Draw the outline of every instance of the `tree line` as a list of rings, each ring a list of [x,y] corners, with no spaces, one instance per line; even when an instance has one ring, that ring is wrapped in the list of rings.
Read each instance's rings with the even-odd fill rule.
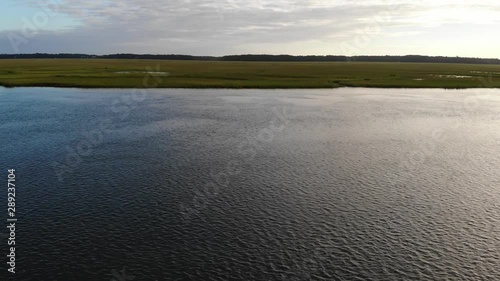
[[[500,59],[492,58],[451,57],[439,56],[425,56],[417,55],[395,56],[351,56],[329,55],[322,56],[314,55],[301,56],[285,55],[275,55],[257,54],[235,55],[223,56],[219,57],[213,56],[198,56],[170,54],[116,54],[100,55],[78,54],[58,54],[36,53],[34,54],[0,54],[0,59],[94,59],[141,59],[164,60],[193,60],[216,61],[242,61],[265,62],[360,62],[391,62],[395,63],[399,62],[426,63],[453,63],[476,64],[500,64]]]

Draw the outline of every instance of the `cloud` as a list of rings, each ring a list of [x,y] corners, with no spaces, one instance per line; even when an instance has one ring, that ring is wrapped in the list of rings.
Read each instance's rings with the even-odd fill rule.
[[[46,4],[50,1],[61,1],[57,13],[71,18],[80,24],[68,30],[50,30],[40,29],[38,33],[19,49],[24,52],[65,52],[104,53],[124,52],[147,53],[178,53],[208,55],[216,55],[254,51],[265,53],[279,52],[275,47],[291,44],[300,48],[301,41],[306,46],[314,42],[320,45],[315,52],[338,50],[340,42],[347,42],[360,33],[369,33],[374,30],[378,37],[395,38],[424,33],[430,29],[449,24],[486,24],[497,27],[500,17],[500,4],[496,1],[486,0],[482,1],[378,0],[357,1],[289,0],[219,0],[185,0],[164,2],[148,0],[97,1],[92,0],[45,0]],[[21,31],[21,26],[18,30],[4,31],[0,33],[0,52],[9,52],[10,44],[7,39],[7,34]],[[26,0],[22,3],[42,8],[37,1]],[[306,48],[295,53],[311,53]],[[259,51],[254,46],[261,46]]]

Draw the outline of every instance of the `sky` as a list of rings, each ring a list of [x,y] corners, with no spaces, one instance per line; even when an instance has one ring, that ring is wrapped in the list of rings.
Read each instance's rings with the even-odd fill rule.
[[[500,0],[410,0],[328,0],[181,0],[169,1],[147,0],[1,0],[0,5],[0,53],[75,53],[98,54],[122,53],[211,55],[250,54],[335,55],[404,55],[408,54],[500,58]]]

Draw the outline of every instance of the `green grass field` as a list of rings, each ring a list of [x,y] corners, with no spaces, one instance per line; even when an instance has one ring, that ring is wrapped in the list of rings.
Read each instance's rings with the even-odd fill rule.
[[[385,87],[432,88],[475,88],[479,87],[500,88],[500,65],[443,64],[413,63],[311,62],[238,62],[141,60],[71,59],[19,59],[15,60],[0,60],[0,84],[7,87],[28,86],[72,87],[91,88],[145,88],[144,77],[148,77],[147,71],[169,72],[166,74],[155,74],[162,81],[157,86],[154,79],[148,80],[150,85],[164,88],[324,88],[347,87]]]

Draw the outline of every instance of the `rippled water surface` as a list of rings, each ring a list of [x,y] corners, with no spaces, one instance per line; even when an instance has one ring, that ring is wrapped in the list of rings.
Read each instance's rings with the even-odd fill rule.
[[[15,168],[18,180],[17,203],[17,280],[401,280],[500,280],[500,90],[412,90],[392,89],[275,90],[149,90],[146,94],[129,90],[96,90],[20,88],[0,90],[0,165],[5,181],[8,168]],[[2,231],[2,256],[7,255],[6,230]],[[0,193],[1,202],[6,202],[6,189]]]

